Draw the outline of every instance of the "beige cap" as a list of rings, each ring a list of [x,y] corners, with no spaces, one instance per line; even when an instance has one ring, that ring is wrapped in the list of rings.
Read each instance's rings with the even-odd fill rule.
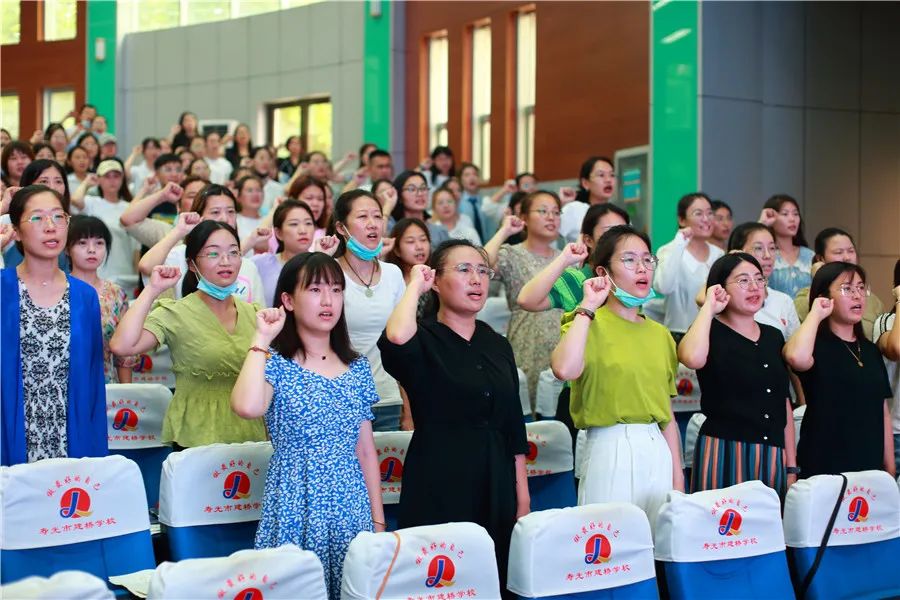
[[[113,160],[105,160],[100,163],[97,169],[97,175],[101,177],[110,172],[114,171],[123,172],[123,168],[121,164],[117,161]]]

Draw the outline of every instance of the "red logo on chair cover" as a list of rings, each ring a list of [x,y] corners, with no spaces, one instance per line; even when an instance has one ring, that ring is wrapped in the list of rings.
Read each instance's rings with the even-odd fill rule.
[[[138,426],[139,418],[136,412],[130,408],[123,408],[118,410],[113,420],[112,427],[117,430],[126,431],[135,431]]]
[[[454,584],[455,570],[455,566],[451,559],[445,555],[437,555],[429,562],[425,583],[426,587],[435,588],[449,587]]]
[[[687,378],[683,378],[678,381],[677,386],[677,391],[678,395],[683,396],[690,395],[693,391],[693,382]]]
[[[60,516],[64,518],[71,518],[75,519],[89,516],[93,513],[90,509],[91,505],[91,500],[87,491],[79,487],[74,487],[66,490],[60,498]]]
[[[531,441],[527,441],[528,448],[528,452],[526,456],[526,464],[534,464],[537,458],[538,454],[538,447],[536,443]]]
[[[242,590],[235,595],[234,600],[263,600],[264,598],[262,591],[257,588],[247,588]]]
[[[851,522],[864,522],[868,519],[869,509],[868,502],[861,496],[856,496],[850,501],[849,506],[848,520]]]
[[[719,535],[726,536],[732,536],[739,535],[741,531],[742,519],[741,515],[733,509],[728,509],[723,512],[719,522],[718,531]]]
[[[399,482],[402,480],[403,470],[403,465],[400,459],[394,456],[387,456],[380,464],[381,482]]]
[[[236,470],[228,474],[224,481],[223,490],[223,496],[227,499],[244,499],[249,497],[251,493],[251,484],[250,477],[242,471]]]
[[[132,368],[133,372],[140,373],[147,373],[153,371],[153,362],[150,356],[146,354],[141,354],[138,363]]]
[[[611,556],[611,545],[607,537],[599,533],[589,537],[584,546],[585,556],[584,560],[586,564],[601,564],[609,561]]]

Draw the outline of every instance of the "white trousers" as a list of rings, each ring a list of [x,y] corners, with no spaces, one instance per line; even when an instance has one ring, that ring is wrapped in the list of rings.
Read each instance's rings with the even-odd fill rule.
[[[655,529],[657,514],[672,487],[673,473],[673,463],[670,450],[658,424],[618,424],[607,427],[588,428],[584,452],[583,471],[578,490],[578,504],[613,502],[627,502],[637,505],[647,514],[652,529]]]

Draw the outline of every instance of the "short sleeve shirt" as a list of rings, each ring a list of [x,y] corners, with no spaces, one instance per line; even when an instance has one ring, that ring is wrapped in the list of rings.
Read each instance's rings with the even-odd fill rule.
[[[578,269],[570,267],[564,270],[562,274],[553,285],[548,296],[551,308],[557,309],[561,309],[568,312],[574,310],[581,301],[583,297],[583,287],[584,281],[592,276],[592,271],[590,265],[585,265]]]

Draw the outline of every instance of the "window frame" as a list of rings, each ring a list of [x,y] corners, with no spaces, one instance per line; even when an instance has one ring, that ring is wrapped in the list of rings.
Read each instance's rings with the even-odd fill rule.
[[[74,87],[50,87],[42,89],[42,120],[43,124],[42,129],[46,129],[52,121],[57,122],[63,125],[66,120],[66,116],[57,121],[54,121],[51,116],[51,98],[53,94],[63,92],[71,92],[73,99],[71,111],[77,109],[77,93]]]
[[[426,111],[425,125],[428,147],[424,153],[429,154],[433,148],[439,145],[449,146],[449,122],[450,118],[449,105],[450,80],[449,75],[449,59],[450,53],[449,36],[447,30],[441,30],[425,35],[425,95],[426,101],[425,105]],[[434,91],[433,86],[432,72],[438,72],[432,66],[432,58],[433,44],[440,40],[445,44],[444,53],[444,94],[443,99],[445,118],[442,122],[432,118],[432,95]]]
[[[277,149],[286,140],[274,140],[275,110],[296,107],[300,107],[300,131],[295,135],[299,135],[304,152],[307,153],[316,150],[309,147],[309,114],[311,106],[325,103],[332,104],[333,112],[333,103],[330,95],[319,95],[284,101],[265,103],[266,127],[266,142]]]

